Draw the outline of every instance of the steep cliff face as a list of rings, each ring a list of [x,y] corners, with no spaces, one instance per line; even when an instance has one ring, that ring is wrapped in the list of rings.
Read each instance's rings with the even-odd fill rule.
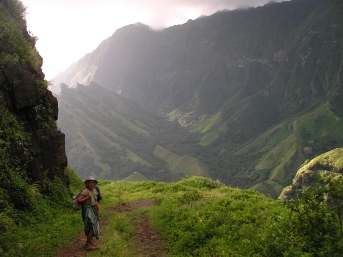
[[[23,184],[41,183],[46,179],[60,178],[66,186],[70,181],[64,174],[64,170],[67,165],[67,158],[65,152],[65,135],[57,129],[56,122],[58,115],[58,101],[47,88],[48,82],[44,80],[44,75],[41,69],[42,60],[35,48],[35,39],[27,31],[24,16],[25,9],[19,1],[15,0],[0,1],[0,144],[1,148],[0,155],[0,194],[9,203],[13,203],[16,208],[26,208],[26,193]],[[41,186],[41,193],[49,190]]]

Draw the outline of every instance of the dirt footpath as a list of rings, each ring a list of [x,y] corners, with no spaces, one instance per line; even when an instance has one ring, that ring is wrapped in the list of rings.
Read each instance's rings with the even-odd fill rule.
[[[164,250],[163,244],[164,242],[160,238],[159,232],[153,228],[149,222],[147,217],[141,214],[138,219],[131,224],[136,228],[137,234],[133,239],[133,242],[141,246],[138,250],[138,254],[143,256],[156,257],[160,257],[167,256],[163,254]],[[83,230],[76,238],[72,240],[71,244],[65,248],[55,253],[54,257],[77,257],[86,256],[86,252],[83,248],[86,243],[86,239]],[[152,206],[154,205],[154,201],[151,199],[149,199],[128,203],[124,203],[107,210],[118,212],[128,212],[140,208]],[[107,224],[103,221],[100,221],[100,228],[103,228]]]

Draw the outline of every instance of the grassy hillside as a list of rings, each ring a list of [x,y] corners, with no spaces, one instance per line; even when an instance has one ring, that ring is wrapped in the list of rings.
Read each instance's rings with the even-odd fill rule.
[[[124,103],[117,96],[110,99],[108,95],[93,91],[92,96],[87,96],[86,90],[76,89],[75,93],[61,93],[61,129],[75,136],[67,136],[68,155],[72,166],[80,173],[94,172],[104,178],[125,178],[135,171],[139,171],[147,178],[162,181],[171,181],[181,178],[171,171],[169,164],[156,157],[153,152],[157,144],[179,156],[186,156],[197,159],[206,165],[210,176],[232,186],[246,189],[252,187],[275,197],[283,187],[290,184],[298,168],[305,160],[342,145],[341,129],[342,109],[342,54],[343,8],[340,0],[300,0],[270,3],[262,7],[230,11],[223,11],[159,31],[154,31],[142,24],[130,25],[118,30],[92,53],[55,79],[56,83],[64,82],[75,88],[77,79],[91,85],[90,78],[80,78],[83,71],[95,66],[98,68],[87,74],[100,85],[131,100],[137,107],[122,108],[120,104],[104,104],[108,101]],[[71,115],[82,119],[77,128],[72,123]],[[72,97],[79,98],[73,109],[68,107],[73,102]],[[164,117],[174,121],[165,123]],[[182,125],[185,129],[179,128],[176,123]],[[156,170],[168,171],[162,174]]]
[[[194,155],[194,151],[190,149],[190,144],[196,144],[197,134],[191,133],[174,122],[168,121],[165,117],[147,110],[116,94],[94,83],[87,87],[79,85],[74,89],[63,88],[58,98],[60,105],[58,125],[66,135],[66,149],[70,165],[81,177],[91,174],[104,179],[123,179],[131,175],[136,170],[146,178],[158,181],[171,181],[186,175],[200,175],[209,176],[208,168],[198,160],[187,156],[189,154]],[[153,154],[158,144],[168,148],[172,155],[174,150],[183,155],[171,162],[159,155]]]
[[[172,173],[180,173],[184,175],[191,176],[197,176],[210,177],[209,172],[209,168],[204,164],[200,161],[194,158],[189,157],[185,156],[179,156],[167,150],[161,146],[157,145],[153,153],[161,159],[167,162]]]
[[[133,172],[131,175],[124,179],[126,181],[130,181],[134,182],[139,181],[147,181],[148,179],[144,176],[138,172],[134,171],[136,172]]]
[[[281,192],[282,188],[290,184],[299,166],[306,160],[331,149],[343,145],[343,137],[341,133],[343,126],[341,118],[333,110],[333,104],[328,102],[318,107],[301,113],[284,122],[272,127],[264,133],[244,145],[236,143],[227,145],[211,143],[211,138],[224,134],[230,128],[223,126],[219,132],[215,130],[200,138],[201,134],[195,131],[191,133],[174,122],[166,121],[163,117],[135,105],[114,93],[96,85],[85,87],[80,85],[75,89],[65,89],[59,97],[61,107],[59,125],[66,134],[67,150],[70,164],[81,176],[89,173],[104,178],[124,179],[137,171],[147,178],[159,181],[171,181],[189,175],[198,175],[218,179],[228,185],[257,190],[276,199]],[[218,114],[201,129],[205,131],[210,130],[227,113],[223,112]]]
[[[98,181],[103,197],[101,207],[103,212],[101,237],[97,243],[100,249],[87,255],[94,256],[113,256],[124,257],[137,256],[143,246],[132,241],[139,232],[132,225],[144,217],[158,230],[166,250],[165,256],[251,256],[271,257],[278,256],[328,256],[339,257],[341,253],[342,225],[337,217],[337,211],[343,198],[342,191],[343,179],[326,177],[318,184],[307,185],[306,189],[299,190],[297,199],[282,202],[272,199],[252,190],[243,190],[228,187],[217,181],[202,177],[188,177],[173,183],[142,181],[142,175],[138,182],[105,180]],[[36,202],[40,207],[34,211],[34,219],[24,215],[20,223],[13,222],[8,213],[0,213],[2,220],[2,228],[0,252],[2,256],[37,256],[37,248],[43,256],[54,256],[55,252],[69,245],[82,229],[82,223],[80,212],[74,212],[71,207],[71,196],[64,186],[49,184],[67,193],[57,205],[46,204],[44,199],[37,196]],[[336,149],[314,159],[300,170],[314,169],[321,170],[331,166],[335,172],[342,172],[342,149]],[[113,207],[119,205],[145,199],[153,199],[156,205],[129,212],[115,212]],[[71,182],[69,191],[74,192],[83,187],[83,181],[68,167],[65,171]],[[138,177],[139,173],[133,173],[131,178]],[[331,198],[323,198],[330,192]],[[317,165],[321,162],[322,168]]]
[[[154,199],[155,206],[127,213],[120,213],[106,212],[107,224],[104,230],[103,239],[99,240],[100,250],[93,256],[135,256],[142,246],[138,245],[128,248],[124,246],[138,233],[132,227],[132,221],[147,216],[152,224],[161,232],[161,236],[165,240],[166,256],[259,256],[263,257],[286,256],[340,256],[341,226],[336,218],[335,209],[339,204],[326,205],[322,193],[314,186],[312,191],[304,191],[302,196],[285,204],[271,199],[251,190],[243,190],[226,187],[222,184],[203,177],[189,177],[177,182],[171,183],[154,182],[150,181],[138,182],[101,181],[100,185],[104,194],[104,206],[112,206],[120,203],[133,202],[142,199]],[[337,185],[342,185],[343,179],[333,181],[327,180],[327,192],[335,192],[335,199],[343,199],[343,194],[335,189]],[[309,223],[316,226],[314,228],[306,227]],[[304,202],[309,197],[316,200]]]
[[[167,91],[157,90],[155,96],[140,99],[164,110],[177,110],[181,112],[180,122],[203,132],[203,137],[165,119],[164,115],[153,113],[95,84],[88,87],[79,86],[75,89],[62,89],[61,121],[67,136],[67,149],[82,177],[92,175],[108,178],[114,176],[137,182],[101,179],[103,222],[100,249],[89,256],[138,256],[141,244],[132,244],[132,240],[139,232],[131,225],[143,216],[160,231],[169,256],[321,256],[340,257],[343,243],[342,210],[343,195],[342,162],[342,147],[320,155],[324,151],[342,145],[342,108],[343,68],[340,55],[335,54],[340,47],[342,9],[341,1],[298,0],[281,5],[298,9],[292,17],[284,16],[290,27],[279,26],[292,33],[277,37],[273,33],[264,36],[283,43],[289,51],[284,59],[278,55],[284,62],[280,64],[286,70],[278,71],[269,88],[262,93],[256,91],[252,79],[257,73],[262,74],[256,87],[263,87],[270,66],[260,57],[280,50],[272,47],[264,52],[257,41],[251,40],[249,44],[236,44],[237,53],[223,66],[232,68],[233,88],[231,96],[237,105],[226,101],[220,89],[225,83],[226,73],[213,69],[203,72],[194,65],[198,52],[181,55],[181,62],[188,65],[178,66],[180,56],[176,55],[190,42],[198,42],[197,33],[207,26],[211,28],[213,39],[228,36],[203,22],[208,19],[199,19],[200,29],[196,31],[187,22],[180,38],[167,33],[162,43],[177,42],[168,53],[171,70],[165,74],[163,68],[158,80],[172,83]],[[26,31],[25,8],[16,0],[0,1],[0,232],[0,256],[53,256],[55,252],[70,243],[82,230],[81,214],[71,209],[71,196],[84,185],[80,178],[67,164],[64,148],[64,136],[57,128],[56,123],[58,107],[56,99],[49,93],[41,68],[42,61],[34,46],[36,40]],[[155,91],[153,81],[149,91],[143,86],[137,92],[135,86],[138,80],[142,85],[149,80],[149,66],[144,62],[136,62],[124,58],[127,63],[122,66],[143,76],[141,81],[128,75],[129,81],[120,81],[120,88],[136,97],[142,97],[142,93]],[[126,214],[113,212],[113,206],[141,199],[153,199],[156,205]],[[260,23],[251,22],[244,34],[231,36],[230,40],[244,39],[250,33],[264,34],[264,21],[278,17],[266,15]],[[218,55],[209,53],[215,44],[203,42],[195,47],[208,62],[207,68],[219,62]],[[291,178],[296,166],[305,158],[309,159],[299,170],[291,186],[285,189],[281,197],[285,202],[273,200],[282,186]],[[252,187],[272,197],[267,197],[253,190],[243,190],[226,186],[217,180],[193,175],[177,181],[188,173],[224,178],[226,183],[245,188]],[[131,46],[140,46],[139,41],[130,41],[124,52],[146,58],[146,52]],[[269,4],[267,9],[257,8],[252,14],[259,16],[260,11],[268,13],[279,5]],[[135,26],[135,30],[146,40],[152,31]],[[175,77],[181,71],[187,74],[192,71],[205,77]],[[242,15],[242,11],[235,11],[228,25],[235,26],[233,18]],[[251,55],[247,58],[239,56],[242,49]],[[274,102],[279,103],[278,108],[269,113]],[[227,19],[220,12],[213,19]],[[193,90],[186,85],[201,85]],[[208,89],[216,79],[221,82]],[[139,63],[144,63],[144,70],[139,69]],[[301,20],[301,26],[291,27]],[[182,28],[177,25],[168,31]],[[152,180],[175,181],[169,183]],[[304,87],[294,87],[298,82]],[[120,30],[124,37],[127,30]],[[116,83],[110,77],[107,82]]]
[[[329,102],[322,106],[308,113],[295,118],[291,123],[283,123],[270,130],[237,152],[238,156],[255,154],[256,164],[252,169],[252,173],[259,174],[268,173],[267,180],[253,186],[252,188],[261,192],[272,195],[274,198],[281,193],[282,188],[290,184],[295,175],[298,168],[306,159],[310,159],[320,154],[331,150],[331,147],[339,147],[343,145],[343,136],[341,132],[343,128],[343,124],[341,118],[331,111]],[[266,181],[269,185],[266,189]]]
[[[100,239],[97,243],[100,249],[87,255],[92,256],[113,256],[124,257],[137,256],[144,246],[139,243],[133,243],[133,239],[139,232],[132,225],[145,217],[160,233],[161,238],[165,242],[166,256],[259,256],[263,257],[286,256],[340,256],[340,242],[341,238],[339,221],[334,218],[336,205],[325,205],[320,191],[313,187],[313,192],[304,191],[302,196],[285,204],[262,195],[252,190],[243,190],[231,188],[210,179],[201,177],[189,177],[176,182],[170,183],[147,181],[136,182],[100,180],[99,185],[102,191],[103,199],[101,206],[103,213],[102,233]],[[67,246],[82,228],[80,213],[63,209],[63,214],[59,212],[48,222],[39,221],[31,226],[20,226],[15,228],[19,232],[10,234],[12,228],[8,226],[4,234],[12,244],[3,244],[1,250],[2,256],[36,256],[37,248],[45,256],[53,256],[54,252]],[[129,212],[115,212],[113,207],[129,202],[133,202],[144,199],[153,199],[155,203],[153,207],[139,209]],[[335,192],[335,186],[342,185],[343,179],[332,181],[328,188],[331,192]],[[318,232],[306,227],[308,222],[316,225]],[[313,201],[311,206],[309,201],[303,202],[306,198],[312,196]],[[343,197],[342,193],[334,195],[336,197]]]

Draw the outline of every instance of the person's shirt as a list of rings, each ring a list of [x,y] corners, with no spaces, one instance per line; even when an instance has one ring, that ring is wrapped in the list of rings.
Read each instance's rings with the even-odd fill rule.
[[[88,207],[95,206],[97,199],[97,190],[93,189],[94,190],[90,193],[92,193],[92,197],[88,199],[83,203],[83,207]],[[81,193],[82,195],[87,196],[89,191],[86,187]]]

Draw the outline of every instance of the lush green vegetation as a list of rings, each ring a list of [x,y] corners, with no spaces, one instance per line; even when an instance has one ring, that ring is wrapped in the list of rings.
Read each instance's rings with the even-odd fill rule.
[[[171,183],[148,181],[137,182],[100,180],[99,184],[103,197],[101,205],[106,226],[102,227],[103,232],[98,243],[100,250],[90,253],[89,256],[137,256],[137,252],[140,247],[139,243],[133,243],[132,239],[137,233],[132,225],[132,221],[137,220],[142,215],[146,215],[150,221],[161,233],[162,238],[166,240],[165,246],[168,256],[308,256],[316,257],[323,256],[339,256],[343,241],[341,213],[343,209],[343,178],[327,175],[312,186],[298,192],[298,198],[284,202],[271,199],[255,191],[231,188],[211,179],[200,177],[188,177],[176,182]],[[0,214],[2,220],[1,247],[1,256],[36,256],[37,250],[45,256],[52,256],[57,250],[67,246],[73,238],[82,231],[81,213],[71,210],[71,194],[83,187],[83,183],[69,166],[65,171],[71,182],[69,191],[59,180],[45,181],[44,186],[50,188],[51,194],[42,196],[36,188],[31,187],[31,193],[34,197],[31,212],[24,211],[13,213],[10,207]],[[110,208],[125,202],[133,202],[144,199],[154,199],[155,206],[136,210],[128,213],[114,212]]]
[[[80,229],[67,225],[63,227],[67,212],[71,214],[69,202],[71,193],[65,186],[67,182],[62,180],[57,167],[50,166],[42,161],[44,151],[40,140],[52,132],[56,135],[58,131],[56,126],[55,115],[52,108],[53,102],[47,90],[48,82],[44,80],[44,75],[41,70],[42,60],[35,47],[36,38],[30,35],[26,27],[25,8],[19,0],[5,0],[0,2],[0,125],[0,246],[0,256],[28,256],[38,252],[43,255],[50,254],[56,246],[65,244],[67,240],[62,234],[75,235]],[[49,145],[49,150],[54,151],[53,146]],[[63,174],[63,166],[59,169]],[[72,221],[68,215],[68,221]],[[51,172],[55,168],[55,173]]]
[[[177,180],[188,173],[189,159],[180,162],[181,155],[199,158],[211,167],[210,175],[235,186],[248,187],[255,185],[258,190],[275,198],[282,185],[288,183],[302,161],[329,149],[342,145],[341,96],[342,85],[341,44],[342,9],[336,7],[340,0],[330,0],[331,5],[324,5],[318,0],[303,0],[280,4],[283,15],[278,16],[277,4],[246,11],[254,22],[249,21],[240,11],[218,13],[206,19],[199,19],[193,28],[192,22],[160,32],[163,38],[153,37],[160,46],[145,45],[150,34],[158,35],[145,26],[133,28],[144,40],[142,48],[128,44],[124,46],[133,56],[144,57],[135,64],[145,63],[144,68],[130,66],[131,58],[113,58],[130,62],[119,65],[117,72],[130,79],[124,82],[133,89],[136,82],[132,72],[139,75],[142,92],[157,93],[140,98],[139,103],[151,108],[161,108],[164,114],[155,114],[95,85],[62,92],[61,101],[66,112],[62,119],[66,132],[71,131],[67,147],[76,167],[85,174],[95,174],[105,178],[150,179],[142,182],[99,180],[104,199],[102,205],[105,223],[99,250],[89,256],[136,256],[140,245],[130,243],[136,232],[130,222],[145,214],[166,239],[166,248],[169,256],[334,256],[340,256],[342,247],[343,180],[341,176],[328,175],[327,170],[342,172],[342,161],[333,154],[319,157],[305,167],[317,168],[319,182],[297,191],[297,198],[283,202],[274,200],[254,191],[236,189],[205,177],[188,177]],[[80,214],[71,209],[71,195],[84,186],[83,182],[69,166],[64,170],[71,183],[54,175],[53,171],[43,170],[39,180],[28,171],[41,171],[27,168],[33,158],[39,159],[39,148],[34,128],[39,128],[41,134],[58,131],[47,100],[39,99],[24,110],[12,106],[11,92],[13,84],[4,74],[20,78],[24,73],[31,87],[44,93],[48,84],[40,70],[42,62],[34,46],[36,39],[26,31],[25,8],[18,0],[6,0],[0,2],[0,86],[1,92],[0,128],[0,256],[52,256],[55,251],[66,246],[83,229]],[[122,203],[149,198],[155,199],[155,206],[124,214],[111,211],[111,207]],[[167,121],[163,115],[171,110],[179,122],[204,133],[191,133],[176,122]],[[172,161],[152,154],[158,145],[165,147],[167,155],[172,154]],[[155,50],[151,59],[144,47]],[[119,78],[106,78],[114,86]],[[271,20],[275,24],[274,33],[270,33]],[[158,60],[169,60],[169,64],[163,65]],[[18,118],[26,115],[31,117],[25,121]],[[176,181],[171,183],[151,181],[155,180]],[[145,62],[145,57],[157,63]],[[239,23],[246,29],[237,29]]]
[[[6,186],[1,185],[2,192],[0,206],[1,231],[0,238],[0,256],[37,256],[37,252],[43,256],[51,256],[56,248],[63,246],[70,242],[70,238],[74,237],[79,233],[82,228],[82,223],[80,213],[75,213],[71,207],[71,200],[72,192],[84,187],[82,182],[78,176],[68,167],[65,172],[69,177],[71,182],[70,191],[58,178],[52,179],[45,178],[43,183],[29,184],[21,180],[21,188],[16,188],[20,181],[17,176],[17,181],[1,181],[6,182]],[[3,194],[6,187],[9,187],[23,198],[25,205],[22,209],[15,208],[12,203],[7,202],[8,196]]]
[[[8,212],[10,218],[12,213],[11,204],[11,198],[9,194],[12,192],[17,195],[18,202],[24,206],[29,207],[33,197],[30,193],[30,184],[28,184],[28,177],[24,170],[28,160],[28,155],[15,155],[17,148],[24,151],[30,138],[30,135],[25,131],[22,123],[11,113],[4,108],[0,108],[0,181],[0,194],[1,198],[0,205],[0,211]]]
[[[161,159],[167,162],[169,168],[171,172],[175,173],[179,173],[188,176],[198,176],[209,177],[209,173],[208,172],[209,168],[197,159],[184,156],[179,156],[167,150],[159,145],[157,145],[153,153]]]
[[[89,256],[136,256],[140,245],[131,241],[137,232],[131,224],[143,214],[149,217],[151,223],[162,232],[162,236],[166,241],[167,256],[302,256],[306,257],[329,256],[337,257],[341,255],[340,251],[342,242],[342,228],[340,212],[342,208],[343,193],[341,189],[343,184],[342,178],[334,179],[327,177],[313,186],[299,192],[299,198],[288,202],[282,202],[270,199],[254,191],[230,188],[210,179],[199,177],[189,177],[177,182],[169,183],[148,181],[138,182],[100,180],[99,184],[101,188],[104,199],[102,206],[106,223],[99,241],[100,250],[90,253]],[[141,199],[155,199],[155,206],[124,213],[114,213],[110,207],[126,202],[133,202]],[[329,193],[330,197],[325,201],[324,196]]]
[[[15,64],[30,65],[36,69],[40,68],[42,64],[42,60],[35,48],[33,46],[36,39],[27,34],[23,33],[23,31],[26,31],[25,8],[21,2],[17,0],[4,0],[0,5],[0,65],[2,66],[7,63]],[[6,40],[6,44],[2,43]]]

